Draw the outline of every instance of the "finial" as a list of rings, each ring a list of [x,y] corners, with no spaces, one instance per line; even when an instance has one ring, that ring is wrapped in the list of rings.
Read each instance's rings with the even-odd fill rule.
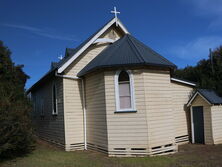
[[[112,14],[113,12],[115,16],[116,26],[118,26],[118,19],[117,14],[120,14],[120,12],[116,10],[116,8],[115,6],[113,11],[111,11]]]
[[[61,55],[57,58],[61,60],[63,59],[63,56]]]

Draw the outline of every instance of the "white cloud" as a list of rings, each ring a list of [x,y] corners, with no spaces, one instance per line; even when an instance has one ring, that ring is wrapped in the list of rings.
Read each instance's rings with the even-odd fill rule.
[[[207,15],[222,16],[222,0],[185,0],[187,1],[183,0],[182,1],[186,2],[184,3],[189,3],[195,7],[197,13],[200,14]]]
[[[73,41],[77,41],[77,40],[73,35],[61,34],[57,34],[59,33],[52,31],[54,30],[48,30],[34,27],[25,25],[9,24],[3,24],[1,25],[6,27],[18,29],[31,32],[32,33],[40,36],[49,38],[53,39],[64,40]]]
[[[222,16],[218,18],[213,20],[213,22],[212,20],[208,27],[209,29],[214,31],[217,30],[221,30],[222,24]]]
[[[221,45],[222,45],[222,37],[210,36],[206,36],[208,37],[204,37],[196,39],[190,42],[183,45],[180,45],[174,46],[170,49],[170,53],[176,57],[181,59],[184,60],[193,60],[197,61],[204,58],[207,58],[209,54],[209,48],[215,49]]]
[[[196,15],[204,17],[210,19],[210,23],[208,28],[211,30],[217,30],[222,27],[222,18],[221,20],[222,14],[222,0],[180,0],[184,3],[192,5],[193,11]]]

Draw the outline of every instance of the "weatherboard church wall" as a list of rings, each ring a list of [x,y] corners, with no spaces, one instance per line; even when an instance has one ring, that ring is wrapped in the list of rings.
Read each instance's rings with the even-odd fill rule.
[[[151,152],[153,147],[171,144],[176,150],[175,141],[175,137],[182,135],[188,135],[187,124],[187,119],[186,112],[183,107],[186,103],[189,94],[192,88],[181,85],[176,85],[172,95],[172,84],[170,80],[170,71],[150,70],[143,69],[139,70],[132,70],[134,81],[136,107],[137,113],[115,113],[116,108],[115,104],[115,86],[114,81],[115,71],[105,71],[105,92],[107,120],[108,143],[109,147],[109,153],[113,154],[122,148],[130,149],[147,149]],[[174,104],[173,94],[179,96],[179,100]],[[182,123],[179,127],[176,127],[178,123],[175,119],[179,119]],[[184,98],[180,97],[184,95]],[[173,110],[174,106],[176,110]]]
[[[86,114],[87,120],[86,118],[87,130],[87,147],[90,148],[95,147],[101,150],[106,151],[108,150],[107,128],[106,110],[105,91],[104,73],[102,72],[98,72],[100,73],[92,73],[88,75],[85,76],[85,84],[86,104]]]
[[[136,107],[137,111],[136,113],[115,113],[116,109],[115,94],[115,85],[114,78],[116,71],[105,71],[105,92],[106,106],[107,124],[108,140],[109,154],[114,154],[118,152],[124,152],[122,151],[132,152],[131,148],[148,148],[147,120],[146,122],[146,111],[144,93],[143,79],[143,75],[141,71],[137,70],[136,71],[132,70],[134,76],[135,94]]]
[[[32,98],[34,98],[34,108],[33,119],[36,132],[39,137],[57,144],[63,147],[65,147],[65,138],[64,119],[63,98],[63,80],[60,78],[52,78],[52,79],[43,85],[39,87],[37,91],[32,91]],[[52,115],[52,87],[53,83],[55,83],[57,90],[57,103],[58,115]]]
[[[178,142],[185,143],[189,142],[189,136],[191,133],[191,129],[190,122],[191,124],[190,117],[190,113],[189,109],[186,104],[190,98],[191,94],[193,90],[193,86],[190,86],[186,85],[176,82],[171,81],[172,105],[173,112],[174,116],[175,130],[175,137],[177,138]]]
[[[147,70],[145,69],[143,73],[144,81],[145,94],[146,110],[147,121],[148,131],[148,137],[149,147],[151,148],[159,146],[166,145],[170,144],[175,145],[175,129],[174,116],[172,108],[172,100],[171,89],[170,72],[166,70],[167,71],[153,70]]]

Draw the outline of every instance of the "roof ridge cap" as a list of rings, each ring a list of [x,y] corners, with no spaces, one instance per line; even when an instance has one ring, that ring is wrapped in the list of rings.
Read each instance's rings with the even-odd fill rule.
[[[158,53],[148,46],[139,40],[138,41],[135,37],[131,36],[134,38],[141,44],[142,44],[143,48],[145,46],[147,48],[154,54],[159,57],[159,58],[168,62],[174,65],[175,67],[176,65],[163,56]]]
[[[130,38],[129,39],[130,35],[128,34],[127,33],[127,37],[130,42],[136,50],[138,52],[136,54],[138,58],[139,56],[140,60],[141,58],[144,63],[145,63],[145,59],[142,57],[140,52],[139,51],[139,50]]]

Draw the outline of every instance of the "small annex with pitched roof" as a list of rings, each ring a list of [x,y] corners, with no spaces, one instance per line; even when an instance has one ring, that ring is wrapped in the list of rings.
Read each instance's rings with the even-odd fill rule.
[[[97,150],[105,153],[111,156],[130,156],[135,155],[139,156],[162,154],[177,152],[177,145],[189,142],[190,135],[190,114],[189,109],[186,105],[196,84],[191,82],[171,77],[177,66],[141,42],[130,34],[126,28],[118,18],[113,18],[85,41],[75,48],[67,48],[63,60],[51,64],[51,69],[27,91],[31,94],[34,109],[33,114],[33,120],[36,126],[36,134],[43,139],[54,143],[62,147],[67,151],[89,149]]]
[[[195,93],[193,95],[188,102],[187,106],[190,107],[191,113],[191,122],[192,142],[194,143],[213,144],[217,144],[222,143],[222,99],[214,90],[204,89],[197,89]]]

